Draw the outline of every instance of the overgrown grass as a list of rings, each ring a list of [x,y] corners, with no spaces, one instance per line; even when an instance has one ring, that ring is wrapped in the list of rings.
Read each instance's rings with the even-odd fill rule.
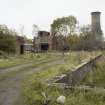
[[[105,94],[103,93],[97,93],[94,91],[95,92],[89,91],[87,92],[83,90],[75,90],[65,89],[61,89],[56,87],[52,87],[46,86],[48,85],[44,83],[39,79],[42,78],[38,75],[36,80],[30,81],[30,86],[27,87],[27,85],[23,86],[25,87],[21,95],[20,99],[17,103],[16,105],[43,105],[44,99],[43,95],[42,97],[42,92],[45,92],[48,97],[49,101],[50,100],[48,105],[59,105],[56,101],[57,97],[61,95],[62,95],[66,96],[66,100],[65,105],[104,105],[105,103]],[[43,76],[44,76],[44,74],[40,75]]]
[[[53,58],[59,57],[62,55],[59,55],[51,53],[40,53],[38,54],[33,54],[35,55],[29,54],[22,55],[11,57],[11,56],[6,59],[1,58],[0,61],[0,69],[12,67],[14,66],[23,64],[31,62],[35,62],[50,58],[50,59]]]
[[[61,65],[55,65],[57,66],[47,68],[43,68],[43,71],[39,72],[38,72],[34,74],[30,77],[26,78],[24,83],[22,91],[19,97],[19,99],[16,103],[16,105],[42,105],[43,101],[43,97],[41,93],[44,92],[47,94],[50,100],[50,101],[49,105],[59,105],[56,102],[56,98],[60,95],[65,95],[67,98],[65,105],[104,105],[103,102],[105,101],[101,100],[100,96],[103,96],[98,94],[87,92],[89,93],[85,93],[80,91],[74,91],[62,89],[59,89],[55,87],[51,87],[47,86],[46,81],[51,79],[58,75],[65,73],[66,73],[74,68],[74,66],[75,66],[83,62],[84,62],[84,58],[86,61],[87,57],[89,59],[94,56],[93,55],[91,52],[91,54],[82,52],[83,53],[79,52],[81,53],[71,53],[68,55],[67,55],[64,57],[65,63]],[[92,97],[93,99],[93,100],[91,99]],[[98,102],[95,102],[96,101]]]
[[[3,69],[1,68],[6,68],[18,65],[24,63],[31,62],[29,61],[33,60],[37,58],[37,56],[31,57],[31,55],[27,55],[29,54],[25,55],[21,55],[12,57],[9,57],[6,59],[1,58],[0,61],[0,68]]]
[[[45,67],[47,68],[47,66],[45,66],[47,63],[56,61],[60,59],[61,58],[57,57],[55,58],[49,58],[51,59],[47,58],[44,60],[38,61],[40,62],[33,63],[27,67],[24,67],[20,69],[15,70],[10,72],[4,73],[2,74],[1,72],[0,77],[0,81],[7,79],[9,77],[15,76],[14,77],[19,74],[25,72],[32,70],[30,69],[35,69],[39,67],[44,68],[42,67],[46,68]]]
[[[105,62],[104,61],[102,62],[97,62],[94,67],[92,71],[87,75],[85,79],[84,79],[82,84],[93,86],[104,87],[105,87]]]
[[[24,98],[24,102],[23,99],[20,101],[20,103],[17,104],[20,105],[21,102],[21,104],[22,105],[43,105],[44,99],[42,95],[42,92],[45,92],[49,99],[50,100],[48,105],[59,105],[56,101],[57,97],[61,95],[62,95],[66,96],[66,100],[64,105],[104,105],[105,103],[105,94],[103,93],[104,94],[100,93],[102,94],[98,93],[98,94],[94,92],[86,92],[82,90],[81,91],[77,90],[64,89],[60,89],[56,87],[47,87],[46,85],[39,82],[35,84],[33,88],[30,89],[34,91],[32,92],[33,91],[29,91],[28,87],[26,91],[25,89],[24,96],[26,96],[22,98]]]

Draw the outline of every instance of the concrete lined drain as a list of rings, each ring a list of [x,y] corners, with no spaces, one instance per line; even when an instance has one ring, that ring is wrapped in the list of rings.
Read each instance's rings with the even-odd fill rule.
[[[65,85],[72,86],[76,86],[80,85],[81,82],[87,75],[92,69],[95,63],[95,62],[104,60],[104,56],[103,58],[102,54],[99,55],[87,62],[83,63],[78,66],[72,71],[70,71],[70,72],[66,74],[62,74],[61,76],[58,76],[51,81],[50,80],[50,84],[56,85],[67,86]]]

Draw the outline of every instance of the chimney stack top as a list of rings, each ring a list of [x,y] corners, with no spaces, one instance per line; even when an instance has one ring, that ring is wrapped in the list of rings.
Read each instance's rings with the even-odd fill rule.
[[[101,12],[97,11],[93,12],[91,12],[92,15],[97,14],[101,14]]]

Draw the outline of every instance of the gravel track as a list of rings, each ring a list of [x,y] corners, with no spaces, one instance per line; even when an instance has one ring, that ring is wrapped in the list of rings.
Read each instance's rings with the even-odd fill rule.
[[[46,67],[46,68],[51,67],[55,65],[59,65],[64,63],[64,60],[60,60],[62,59],[58,60],[57,60],[50,62],[45,63],[42,67],[39,67],[28,70],[25,71],[25,70],[21,72],[16,75],[9,77],[8,77],[5,79],[1,81],[0,82],[0,105],[14,105],[14,102],[17,98],[19,94],[20,89],[23,81],[25,78],[26,77],[36,72],[38,72],[44,70],[43,68]],[[11,72],[15,70],[15,69],[19,69],[21,67],[14,67],[9,70],[10,72],[11,70]],[[26,65],[22,65],[21,68],[24,67],[26,67]],[[4,73],[8,73],[8,71],[7,69]],[[32,64],[27,64],[27,67],[30,65]]]

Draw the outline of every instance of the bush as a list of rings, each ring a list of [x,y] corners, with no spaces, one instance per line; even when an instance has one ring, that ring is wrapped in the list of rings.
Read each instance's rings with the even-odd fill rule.
[[[0,26],[0,50],[1,50],[8,53],[8,54],[11,53],[15,53],[17,48],[17,44],[16,35],[15,37],[14,32],[10,32],[12,31],[10,30],[5,26],[4,28],[4,26]]]
[[[0,50],[0,58],[8,58],[7,54],[4,52],[5,51]]]

